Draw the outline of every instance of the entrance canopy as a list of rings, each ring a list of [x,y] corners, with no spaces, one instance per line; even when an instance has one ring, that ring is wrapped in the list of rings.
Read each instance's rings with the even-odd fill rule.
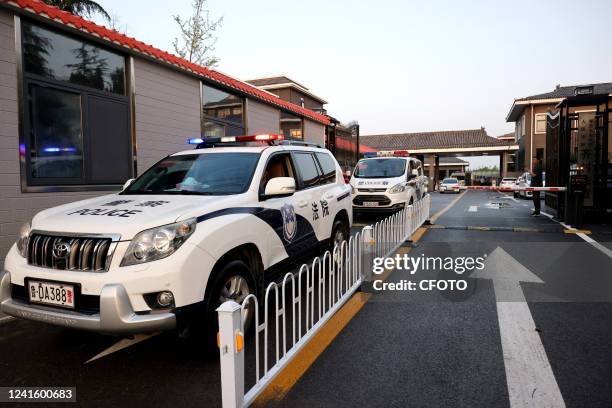
[[[495,155],[516,152],[520,147],[513,141],[502,140],[489,136],[484,128],[469,130],[445,131],[373,135],[362,135],[361,140],[364,144],[379,150],[407,149],[411,155],[419,155],[432,154],[438,156],[470,156]]]

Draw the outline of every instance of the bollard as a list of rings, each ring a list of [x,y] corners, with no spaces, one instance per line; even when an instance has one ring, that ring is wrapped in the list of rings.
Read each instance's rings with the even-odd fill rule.
[[[373,274],[372,270],[374,258],[374,249],[375,243],[373,231],[374,231],[373,226],[369,225],[362,228],[361,242],[363,248],[360,275],[362,283],[361,286],[361,291],[368,292],[370,291]]]
[[[218,344],[220,352],[220,362],[222,397],[222,406],[225,408],[238,408],[243,406],[244,394],[244,339],[241,330],[242,314],[240,305],[233,301],[227,301],[217,308],[219,323]]]

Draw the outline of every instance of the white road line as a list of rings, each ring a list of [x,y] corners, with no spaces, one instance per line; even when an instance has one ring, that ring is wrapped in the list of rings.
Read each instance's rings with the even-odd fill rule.
[[[478,208],[478,206],[470,206],[468,211],[471,212],[477,212]]]
[[[543,281],[500,247],[498,247],[487,257],[484,270],[478,271],[471,276],[480,279],[492,279],[496,300],[498,320],[510,404],[511,408],[537,408],[541,407],[562,408],[565,404],[551,366],[520,284],[520,282],[543,283]]]
[[[581,238],[586,242],[590,244],[597,249],[612,259],[612,250],[606,247],[587,235],[583,233],[577,233],[573,235],[577,235]],[[570,230],[574,230],[576,229],[560,221],[554,219],[553,215],[543,212],[540,214],[544,215],[557,222],[565,228]]]
[[[161,333],[155,333],[153,334],[137,334],[131,339],[128,338],[120,340],[111,346],[85,362],[84,364],[87,364],[101,358],[121,350],[141,342],[150,338],[156,336]]]

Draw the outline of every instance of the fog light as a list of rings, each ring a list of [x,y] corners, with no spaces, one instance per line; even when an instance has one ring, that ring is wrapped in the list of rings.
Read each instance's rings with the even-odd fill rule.
[[[170,291],[165,291],[163,292],[158,293],[157,298],[157,303],[162,307],[166,307],[170,306],[173,302],[174,300],[173,295]]]

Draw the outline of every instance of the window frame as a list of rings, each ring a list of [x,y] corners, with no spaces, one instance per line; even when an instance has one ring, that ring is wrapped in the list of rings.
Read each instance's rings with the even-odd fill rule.
[[[211,122],[224,127],[224,135],[228,135],[225,130],[229,126],[242,130],[240,134],[245,136],[246,132],[246,97],[236,93],[213,85],[201,80],[200,83],[200,118],[201,136],[204,137],[204,122]],[[235,122],[207,115],[204,112],[204,98],[205,94],[204,89],[205,86],[231,95],[241,99],[242,117],[242,124],[240,125]]]
[[[546,132],[546,113],[535,113],[534,116],[534,134],[545,134]],[[542,118],[543,117],[544,126],[544,130],[542,131],[538,131],[538,118]]]
[[[287,140],[302,141],[302,143],[305,139],[305,127],[304,118],[292,112],[282,110],[280,111],[279,120],[279,133],[283,134]],[[301,138],[296,138],[290,135],[286,136],[284,134],[282,125],[283,121],[283,116],[282,118],[283,113],[289,115],[293,116],[298,119],[300,120],[300,126]],[[287,119],[291,119],[289,118],[284,118]]]
[[[114,183],[103,183],[95,184],[90,182],[88,176],[88,164],[92,157],[92,153],[88,146],[90,134],[88,125],[87,100],[88,95],[125,104],[127,112],[128,141],[127,145],[129,160],[128,168],[129,172],[128,179],[134,177],[136,173],[136,165],[135,138],[133,124],[133,63],[131,58],[126,54],[87,37],[79,36],[51,25],[32,19],[23,19],[29,24],[33,24],[67,37],[71,37],[122,56],[124,60],[124,94],[115,93],[25,72],[23,61],[24,52],[23,41],[22,18],[16,14],[14,18],[14,33],[16,41],[16,53],[18,113],[18,118],[20,173],[21,192],[72,192],[95,191],[118,191],[125,181]],[[34,85],[56,89],[62,92],[75,93],[79,94],[81,99],[81,122],[83,145],[83,168],[84,172],[82,178],[34,178],[31,174],[31,160],[29,152],[32,124],[30,120],[31,113],[28,87]]]

